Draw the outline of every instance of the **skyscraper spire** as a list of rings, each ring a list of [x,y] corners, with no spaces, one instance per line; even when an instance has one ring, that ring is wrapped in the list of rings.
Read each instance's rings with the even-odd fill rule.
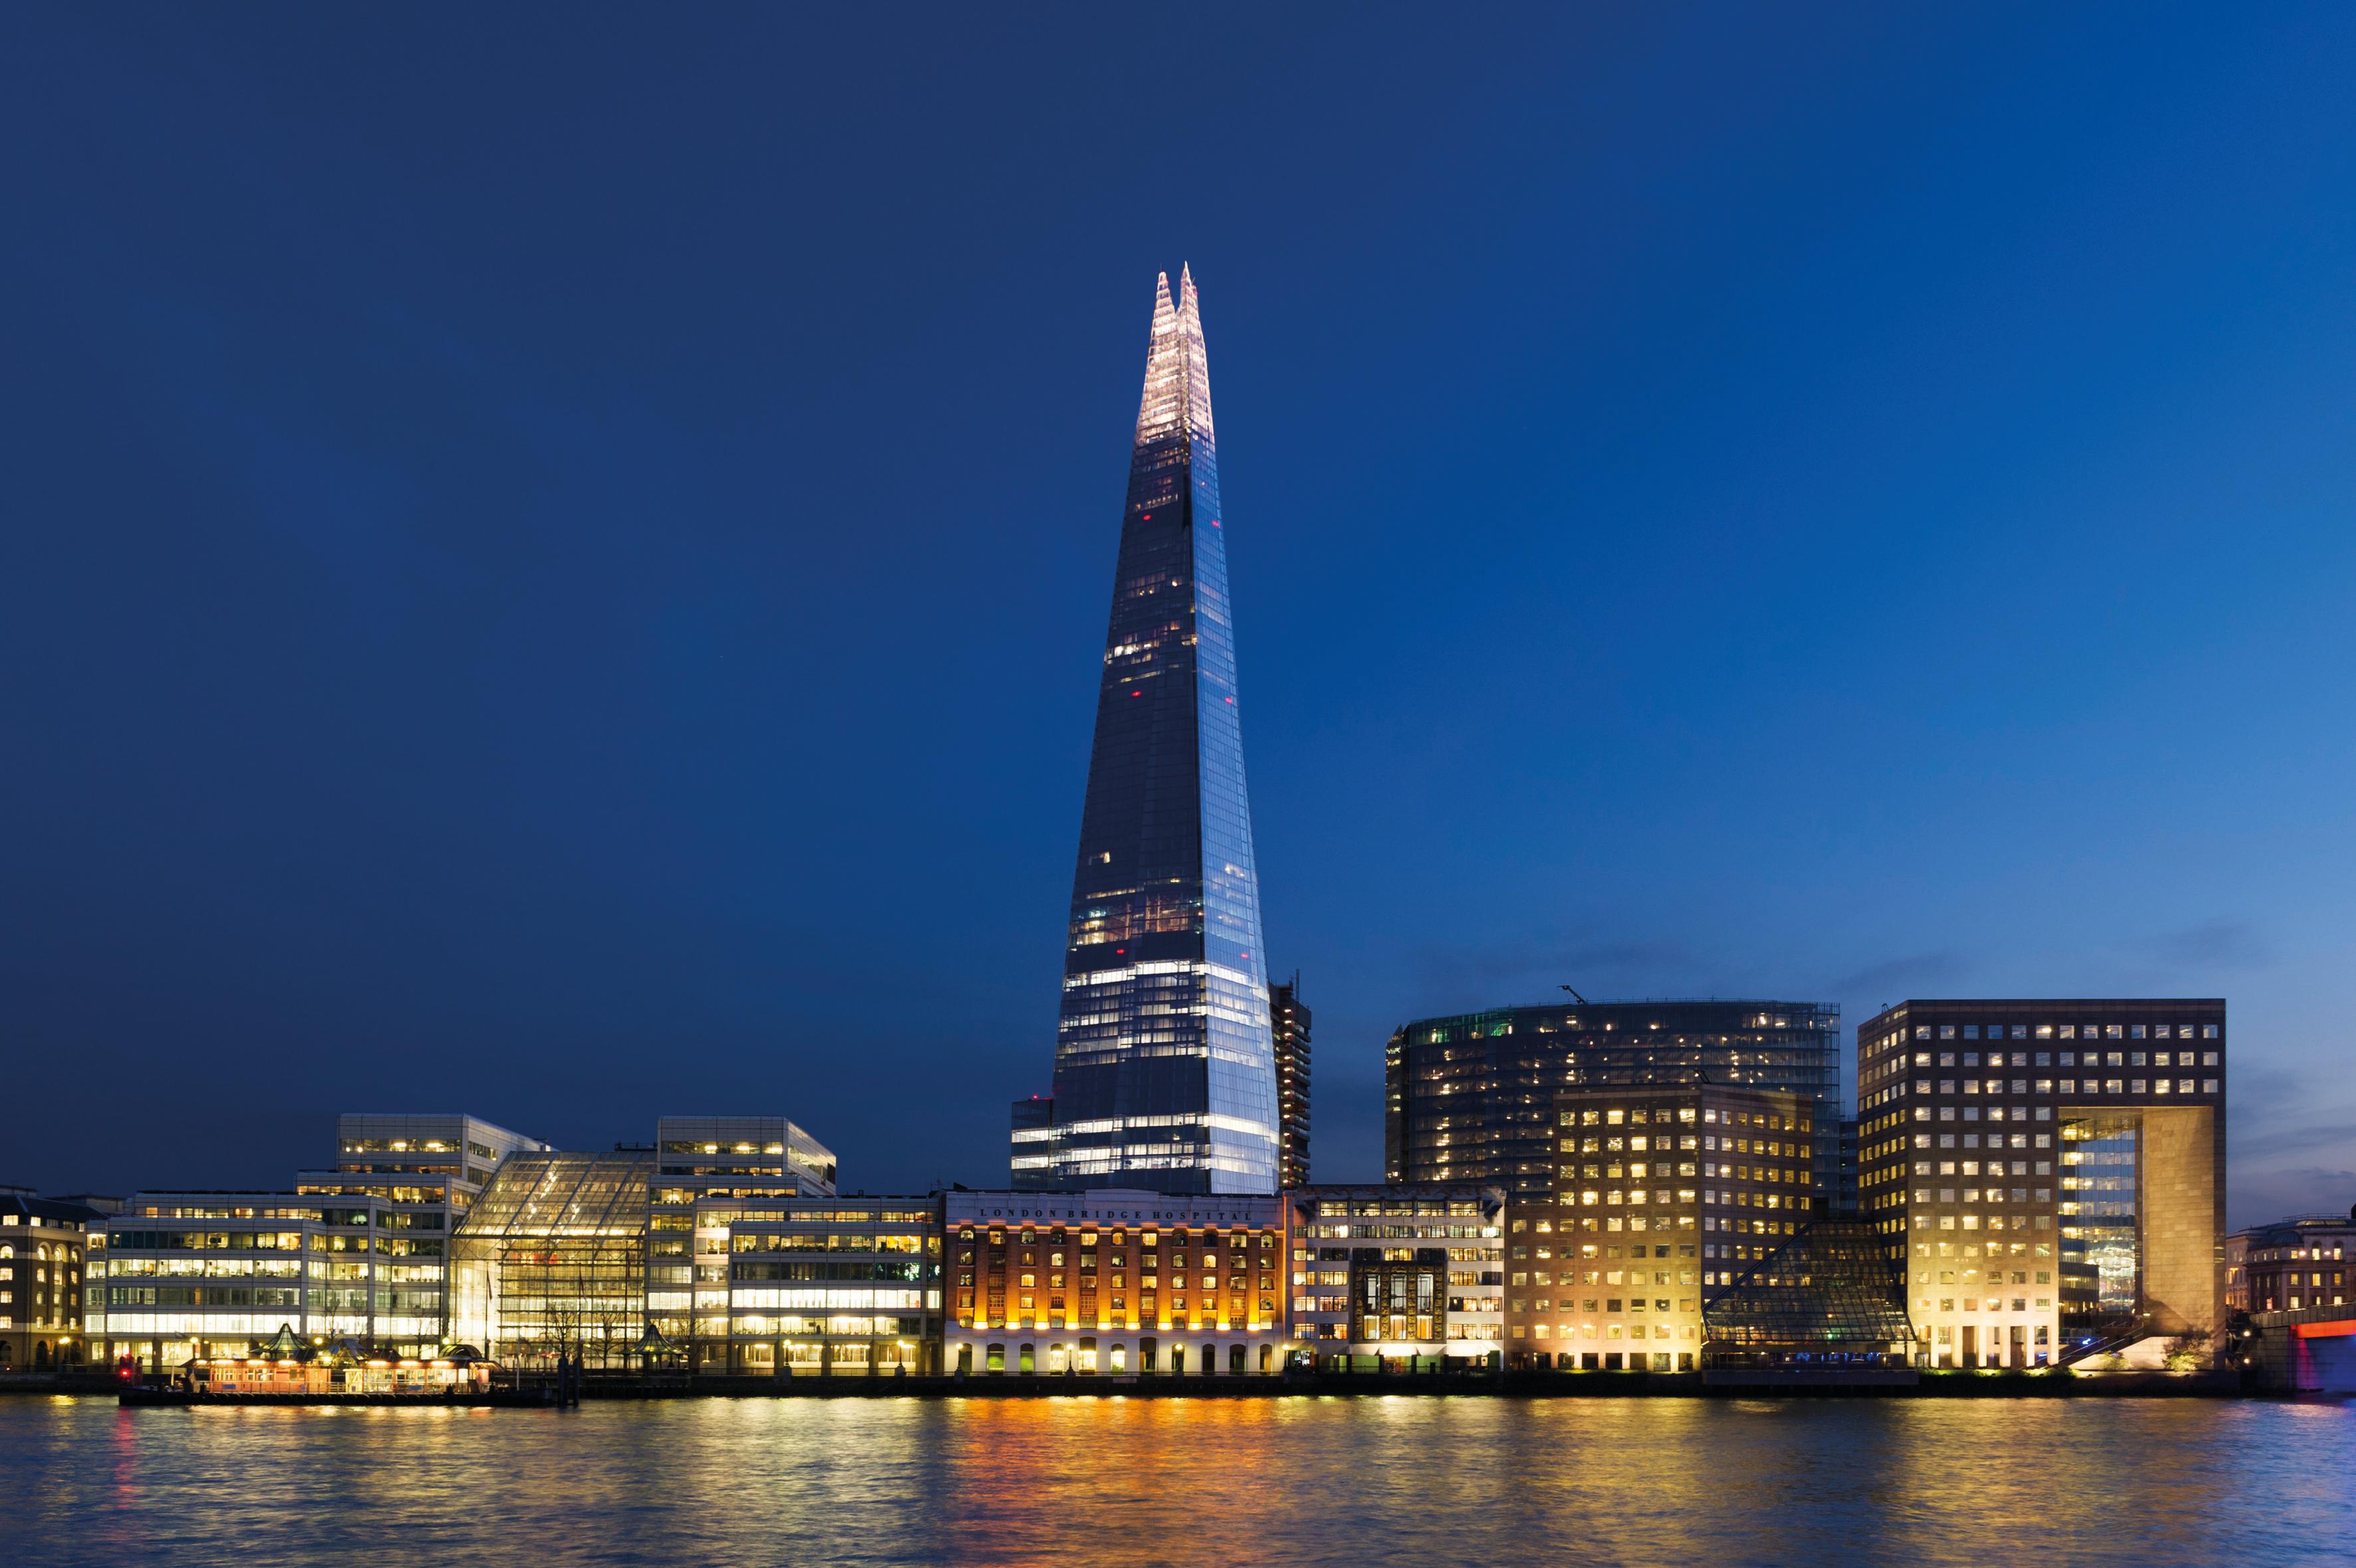
[[[1069,924],[1053,1101],[1016,1101],[1012,1176],[1017,1187],[1141,1187],[1175,1193],[1272,1193],[1277,1182],[1276,1089],[1257,877],[1243,760],[1215,438],[1198,299],[1190,271],[1183,269],[1174,306],[1165,274],[1159,275],[1102,674]]]

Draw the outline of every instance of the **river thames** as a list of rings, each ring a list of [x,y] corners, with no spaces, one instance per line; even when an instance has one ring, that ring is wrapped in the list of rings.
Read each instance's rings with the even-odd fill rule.
[[[1116,1564],[1582,1562],[1605,1564],[2233,1564],[2345,1563],[2356,1555],[2356,1406],[2200,1400],[1722,1400],[1302,1397],[1294,1399],[764,1400],[594,1403],[579,1410],[118,1409],[110,1400],[28,1398],[0,1400],[0,1563],[34,1565],[147,1563]]]

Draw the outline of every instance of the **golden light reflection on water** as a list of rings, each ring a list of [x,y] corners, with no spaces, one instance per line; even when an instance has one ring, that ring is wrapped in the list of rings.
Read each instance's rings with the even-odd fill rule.
[[[2348,1407],[2192,1401],[1888,1401],[1518,1400],[1400,1396],[1260,1400],[751,1400],[592,1405],[577,1412],[300,1410],[122,1411],[101,1402],[0,1402],[0,1561],[25,1564],[150,1562],[294,1563],[481,1562],[756,1564],[945,1563],[1108,1564],[1452,1563],[2039,1564],[2346,1563],[2356,1549],[2356,1413]]]

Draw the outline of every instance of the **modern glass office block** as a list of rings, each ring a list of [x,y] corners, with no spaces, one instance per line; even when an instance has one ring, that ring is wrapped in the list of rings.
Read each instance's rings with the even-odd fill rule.
[[[1159,281],[1112,599],[1070,916],[1051,1112],[1026,1101],[1013,1139],[1013,1185],[1032,1191],[1119,1186],[1177,1193],[1274,1193],[1278,1183],[1277,1091],[1258,897],[1240,732],[1235,647],[1205,353],[1195,287],[1183,271],[1174,305],[1164,274]]]

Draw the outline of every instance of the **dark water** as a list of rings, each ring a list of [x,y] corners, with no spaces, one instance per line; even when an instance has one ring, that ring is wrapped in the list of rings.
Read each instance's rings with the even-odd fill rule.
[[[2356,1562],[2356,1407],[2193,1401],[1908,1401],[1815,1402],[1394,1397],[1359,1400],[710,1401],[594,1405],[578,1411],[124,1410],[97,1400],[0,1399],[0,1563],[428,1564],[1223,1563],[1971,1564],[2231,1564],[2234,1568]]]

